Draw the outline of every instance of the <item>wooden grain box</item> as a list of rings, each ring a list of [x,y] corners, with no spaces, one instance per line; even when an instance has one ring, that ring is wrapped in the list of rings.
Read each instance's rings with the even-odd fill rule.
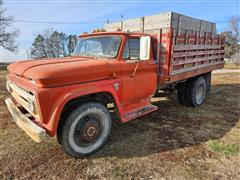
[[[174,34],[178,33],[179,34],[187,32],[196,32],[200,35],[203,35],[205,33],[211,33],[212,35],[216,34],[216,24],[208,21],[202,20],[188,16],[173,12],[165,12],[167,13],[162,13],[154,15],[137,18],[126,20],[125,20],[118,22],[108,23],[104,25],[104,29],[108,31],[115,31],[118,29],[120,29],[124,31],[135,32],[155,33],[159,33],[159,29],[163,29],[167,28],[172,27],[173,29]]]

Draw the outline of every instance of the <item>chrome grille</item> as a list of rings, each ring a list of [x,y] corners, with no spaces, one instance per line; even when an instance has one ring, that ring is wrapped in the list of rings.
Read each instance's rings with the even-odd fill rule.
[[[8,81],[7,84],[7,88],[13,97],[19,104],[20,105],[25,109],[33,116],[36,118],[38,118],[38,109],[36,105],[36,100],[34,94],[32,92],[25,89],[19,86],[12,82]],[[29,104],[32,103],[33,105],[33,110],[31,110]]]

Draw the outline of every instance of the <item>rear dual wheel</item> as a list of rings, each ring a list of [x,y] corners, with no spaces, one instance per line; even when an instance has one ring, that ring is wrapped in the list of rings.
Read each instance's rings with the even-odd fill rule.
[[[178,98],[180,103],[186,105],[195,107],[200,106],[203,102],[206,96],[207,90],[207,84],[205,78],[202,76],[196,78],[190,79],[186,82],[184,82],[178,85],[177,89],[178,91]]]
[[[186,100],[186,104],[195,107],[200,106],[203,102],[206,96],[207,88],[206,82],[204,78],[201,75],[201,77],[194,79],[190,81],[188,87],[186,89],[186,94],[187,98]]]
[[[180,104],[185,105],[186,105],[186,82],[182,82],[184,83],[179,83],[177,86],[177,96]]]
[[[90,102],[82,105],[77,108],[70,113],[66,120],[62,130],[62,134],[61,138],[62,146],[65,152],[71,156],[78,158],[90,155],[100,149],[106,142],[109,136],[111,128],[111,118],[109,113],[105,106],[99,103],[94,102]]]

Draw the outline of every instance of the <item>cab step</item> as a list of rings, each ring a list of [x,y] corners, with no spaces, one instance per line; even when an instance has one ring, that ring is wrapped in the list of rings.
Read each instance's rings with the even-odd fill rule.
[[[154,111],[158,109],[158,107],[151,104],[148,105],[138,109],[136,109],[132,111],[125,114],[122,119],[122,122],[126,122],[131,120],[142,116]]]

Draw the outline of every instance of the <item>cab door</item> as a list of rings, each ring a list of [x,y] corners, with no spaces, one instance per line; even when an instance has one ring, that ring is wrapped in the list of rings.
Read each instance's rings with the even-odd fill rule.
[[[122,83],[121,94],[120,99],[123,104],[126,104],[135,103],[142,99],[150,98],[155,92],[157,84],[157,67],[155,63],[151,52],[150,54],[150,58],[147,60],[140,60],[140,37],[137,37],[139,38],[129,36],[126,41],[125,43],[125,47],[120,62],[122,69],[121,77]]]

